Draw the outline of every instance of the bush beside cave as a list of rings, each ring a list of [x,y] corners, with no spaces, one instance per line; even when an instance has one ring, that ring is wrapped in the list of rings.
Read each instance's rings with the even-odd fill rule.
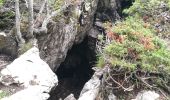
[[[106,74],[104,78],[105,81],[104,84],[106,88],[101,92],[103,92],[103,96],[107,95],[111,92],[117,95],[119,99],[132,99],[135,94],[141,90],[146,89],[153,89],[164,94],[162,91],[166,91],[165,95],[170,93],[170,52],[167,47],[164,40],[160,39],[163,38],[157,35],[160,34],[169,33],[169,30],[158,31],[158,28],[155,27],[155,24],[160,24],[159,22],[157,23],[155,17],[158,13],[161,14],[166,11],[162,10],[157,10],[162,4],[169,4],[168,0],[161,1],[161,0],[155,1],[157,0],[147,0],[143,1],[139,0],[135,0],[132,6],[128,9],[124,10],[125,13],[130,15],[130,16],[121,21],[118,21],[114,24],[107,22],[105,24],[106,33],[106,38],[100,38],[105,36],[100,36],[98,47],[98,51],[99,55],[97,65],[99,67],[109,66]],[[169,5],[165,5],[168,11]],[[163,27],[169,24],[165,23]],[[148,12],[152,9],[152,13]],[[165,98],[169,98],[166,95]],[[162,27],[162,22],[161,25]]]

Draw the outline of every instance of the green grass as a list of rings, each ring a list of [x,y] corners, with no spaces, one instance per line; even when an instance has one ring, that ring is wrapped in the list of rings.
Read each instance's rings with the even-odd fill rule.
[[[7,92],[6,94],[5,92],[0,90],[0,99],[1,99],[7,96]]]

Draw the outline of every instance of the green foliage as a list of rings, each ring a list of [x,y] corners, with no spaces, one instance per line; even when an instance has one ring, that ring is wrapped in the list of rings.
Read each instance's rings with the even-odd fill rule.
[[[12,23],[11,19],[12,20],[15,16],[15,13],[12,11],[9,11],[2,13],[0,16],[2,19],[0,20],[0,24],[1,28],[0,26],[1,30],[3,28],[5,28],[11,25]]]
[[[29,49],[33,47],[33,44],[30,42],[27,43],[22,45],[19,50],[19,55],[23,54],[24,53],[29,50]]]
[[[0,8],[2,6],[5,0],[0,0]]]
[[[98,57],[97,67],[104,67],[105,63],[104,59],[101,55],[100,57]]]
[[[55,0],[54,3],[54,5],[53,6],[55,7],[55,11],[56,10],[60,9],[63,5],[64,4],[64,0]]]
[[[169,7],[170,1],[168,0],[134,0],[136,1],[132,3],[134,4],[128,9],[126,9],[122,12],[129,14],[133,14],[146,15],[151,15],[156,13],[156,10],[160,8],[162,3],[169,4],[167,6],[169,9],[170,5]]]
[[[111,32],[112,34],[117,36],[118,35],[119,37],[124,36],[125,38],[120,42],[115,41],[115,39],[112,39],[112,42],[108,43],[105,43],[108,45],[105,45],[103,51],[104,54],[103,58],[101,55],[102,60],[102,62],[100,58],[98,63],[103,63],[99,65],[104,65],[103,62],[104,60],[105,62],[106,63],[110,63],[113,67],[118,66],[119,66],[123,68],[128,69],[132,71],[138,68],[136,67],[139,66],[140,66],[141,70],[146,71],[154,72],[158,72],[160,71],[159,67],[161,66],[165,66],[160,70],[163,70],[169,74],[170,74],[170,51],[166,49],[166,47],[163,41],[156,36],[155,33],[154,29],[147,23],[144,22],[139,16],[134,16],[136,17],[129,17],[125,20],[121,22],[117,22],[112,28]],[[105,58],[103,61],[104,56]]]
[[[0,90],[0,99],[1,99],[7,96],[8,94],[5,92]]]
[[[170,31],[170,25],[168,21],[170,20],[170,19],[167,19],[168,15],[169,17],[170,9],[170,0],[135,0],[135,1],[132,6],[128,9],[126,9],[123,11],[124,13],[129,15],[134,16],[138,15],[138,16],[142,17],[142,18],[145,22],[149,22],[152,26],[156,28],[157,34],[158,34],[164,37],[168,37],[166,36],[169,35]],[[159,27],[159,28],[154,26],[158,25]]]
[[[102,44],[100,51],[98,63],[97,64],[101,65],[98,67],[103,67],[105,64],[109,65],[109,71],[105,74],[108,74],[107,79],[108,88],[106,90],[113,86],[120,87],[115,91],[121,91],[121,86],[128,87],[135,86],[132,89],[140,87],[139,90],[148,87],[151,89],[150,85],[157,88],[162,88],[169,91],[170,75],[170,51],[164,41],[158,35],[166,33],[170,33],[170,28],[169,19],[166,19],[170,12],[170,0],[135,0],[130,8],[123,11],[130,16],[124,19],[125,20],[118,21],[113,25],[107,22],[105,26],[106,30],[106,39],[102,39],[103,37],[100,39],[98,44]],[[162,16],[162,13],[166,15],[164,19]],[[122,95],[118,94],[118,98],[120,99]],[[163,31],[158,30],[161,27]],[[123,87],[122,90],[127,91]],[[156,25],[160,26],[158,29]],[[163,8],[162,5],[166,5]],[[144,79],[144,81],[140,79]],[[165,36],[168,34],[164,35]]]

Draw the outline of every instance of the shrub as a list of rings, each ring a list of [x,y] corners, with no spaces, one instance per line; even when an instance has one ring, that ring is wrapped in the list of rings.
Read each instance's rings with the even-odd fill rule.
[[[1,99],[7,96],[8,94],[5,92],[0,90],[0,99]]]
[[[148,22],[144,22],[140,16],[135,16],[131,17],[127,17],[124,21],[118,21],[115,25],[109,26],[111,25],[106,25],[106,40],[100,40],[102,43],[99,42],[99,44],[102,44],[99,50],[103,49],[99,53],[99,58],[96,66],[103,67],[106,65],[108,66],[109,64],[109,69],[105,76],[106,82],[107,87],[108,87],[117,88],[116,92],[117,91],[121,91],[122,89],[124,92],[131,91],[135,88],[147,88],[145,87],[150,88],[157,86],[161,86],[163,87],[167,86],[170,82],[170,52],[166,47],[164,41],[159,38],[159,37],[155,35],[156,31],[152,28]],[[108,88],[104,90],[106,90],[107,93],[109,91]],[[146,79],[142,79],[145,78],[146,76]],[[156,79],[154,78],[157,77]],[[120,97],[119,93],[118,94]]]
[[[109,93],[109,89],[113,89],[114,88],[122,94],[122,89],[125,93],[127,91],[131,91],[134,89],[138,90],[142,88],[156,89],[160,87],[170,93],[169,87],[170,85],[170,52],[167,47],[164,40],[163,40],[157,35],[161,34],[165,36],[170,33],[169,27],[170,25],[169,23],[170,19],[167,20],[166,18],[168,15],[162,18],[163,14],[168,14],[170,11],[170,5],[169,7],[170,1],[168,0],[135,0],[132,6],[128,9],[123,11],[130,16],[123,20],[117,21],[114,25],[109,22],[105,23],[106,35],[104,39],[99,39],[99,42],[97,46],[101,48],[99,52],[99,59],[97,63],[101,67],[105,66],[109,66],[106,74],[104,78],[106,82],[105,83],[106,87],[110,87],[104,90]],[[99,36],[103,38],[105,36]],[[157,23],[158,25],[160,27],[157,27]],[[119,93],[117,95],[121,96]]]
[[[0,7],[3,5],[4,1],[5,0],[0,0]]]
[[[145,24],[149,24],[150,23],[146,23],[140,19],[141,18],[137,16],[135,17],[130,17],[126,18],[126,20],[121,22],[117,22],[112,28],[111,32],[113,37],[116,36],[118,37],[116,38],[111,38],[111,36],[108,37],[110,37],[109,39],[113,42],[107,43],[108,44],[104,46],[103,52],[105,55],[107,59],[103,60],[106,61],[108,63],[112,63],[110,64],[115,65],[112,60],[112,59],[116,61],[117,64],[119,59],[122,63],[123,60],[124,67],[129,67],[134,69],[134,66],[140,65],[141,69],[145,71],[154,71],[158,72],[159,71],[158,67],[164,64],[166,72],[170,74],[169,70],[170,68],[170,51],[166,49],[165,45],[162,41],[164,40],[159,39],[154,33],[156,32],[150,27],[146,27]],[[121,42],[119,41],[117,41],[115,40],[121,37],[124,37]]]
[[[142,17],[142,18],[145,22],[149,22],[153,28],[155,28],[157,32],[156,34],[159,34],[160,36],[167,37],[167,34],[169,37],[170,29],[169,31],[170,27],[170,23],[169,25],[170,20],[169,15],[170,17],[170,0],[134,0],[136,1],[132,3],[134,4],[128,9],[125,9],[123,12],[126,14],[133,16],[137,15],[141,17]]]

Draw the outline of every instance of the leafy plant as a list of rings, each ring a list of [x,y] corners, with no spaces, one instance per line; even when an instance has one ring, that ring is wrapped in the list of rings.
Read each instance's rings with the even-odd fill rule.
[[[132,3],[134,4],[128,9],[125,9],[123,12],[126,14],[133,16],[137,16],[136,15],[140,16],[143,20],[144,21],[150,23],[150,26],[156,29],[156,34],[158,34],[163,37],[167,37],[168,34],[169,36],[170,30],[170,25],[169,23],[170,19],[168,17],[170,16],[169,12],[170,14],[170,0],[134,0],[136,1]]]
[[[4,1],[5,0],[0,0],[0,7],[3,5]]]
[[[2,91],[0,91],[0,99],[1,99],[7,96],[8,94],[6,92]]]
[[[106,39],[99,39],[99,46],[101,48],[99,54],[100,55],[97,64],[101,66],[98,67],[104,67],[107,63],[107,67],[109,65],[108,71],[106,74],[106,83],[109,88],[117,88],[117,91],[121,91],[121,88],[124,92],[127,91],[131,91],[135,88],[147,88],[151,89],[152,87],[157,88],[160,86],[165,88],[170,94],[169,88],[170,78],[169,80],[170,72],[170,51],[167,47],[164,40],[162,40],[158,34],[170,33],[170,30],[168,30],[168,25],[170,26],[166,21],[170,21],[170,20],[165,20],[165,18],[160,17],[164,12],[164,14],[170,11],[169,8],[170,0],[135,0],[132,6],[128,9],[123,11],[130,16],[122,20],[117,22],[113,24],[109,23],[110,22],[105,23],[106,35],[101,37],[106,37]],[[156,25],[157,24],[164,29],[161,31]],[[165,4],[163,8],[162,6]],[[167,34],[163,35],[166,36]],[[156,81],[155,79],[156,76]]]
[[[165,48],[165,44],[155,35],[155,31],[151,27],[147,27],[144,25],[149,23],[145,23],[139,16],[134,16],[136,17],[129,17],[125,19],[125,20],[121,22],[117,22],[114,26],[108,28],[112,28],[113,29],[108,29],[107,36],[112,42],[108,43],[105,44],[108,44],[104,46],[103,52],[108,59],[103,60],[108,62],[106,63],[110,63],[115,66],[115,63],[122,65],[118,62],[123,62],[121,63],[127,66],[123,66],[129,68],[130,67],[134,69],[134,66],[140,65],[143,71],[159,71],[158,66],[164,65],[166,67],[163,69],[167,70],[166,72],[169,73],[168,70],[170,67],[170,56],[166,56],[169,55],[170,55],[170,51],[169,51]],[[116,40],[122,36],[123,36],[127,37],[123,39],[123,41],[122,42]],[[113,64],[113,62],[114,61],[110,59],[114,59],[115,60]],[[117,38],[114,37],[118,36],[117,37]],[[109,32],[109,36],[108,34]],[[116,57],[116,61],[115,59]]]

